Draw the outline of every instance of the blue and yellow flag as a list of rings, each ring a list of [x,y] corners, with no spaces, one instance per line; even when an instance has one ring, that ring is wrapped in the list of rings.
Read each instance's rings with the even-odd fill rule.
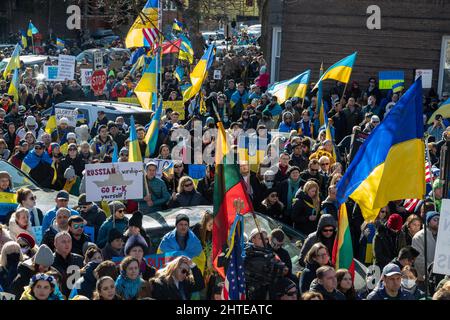
[[[13,96],[16,103],[19,103],[19,96],[18,92],[19,84],[19,69],[15,69],[14,72],[13,77],[8,90],[8,95]]]
[[[45,162],[49,164],[51,166],[53,162],[52,159],[47,152],[44,152],[41,157],[37,156],[34,149],[29,152],[28,153],[22,161],[21,170],[28,174],[30,171],[37,167],[40,163],[41,162]]]
[[[184,68],[181,66],[177,66],[174,72],[174,75],[176,79],[180,82],[181,82],[183,78],[185,73],[184,72]]]
[[[173,24],[172,29],[176,31],[182,31],[184,26],[183,27],[183,23],[176,19],[175,18]]]
[[[192,64],[194,60],[194,51],[192,47],[192,45],[190,41],[186,36],[182,35],[180,36],[181,42],[180,49],[178,58],[180,59],[178,60],[184,60],[189,61],[190,64]]]
[[[329,79],[335,80],[344,83],[348,83],[350,78],[357,55],[357,52],[350,55],[339,61],[330,67],[321,77],[313,89],[313,90],[317,89],[319,84],[323,81]]]
[[[272,95],[276,96],[278,99],[277,101],[280,105],[290,98],[295,97],[303,98],[305,97],[308,84],[309,83],[311,70],[308,70],[288,80],[280,82],[274,84],[268,88],[268,92]]]
[[[439,114],[440,115],[445,119],[450,118],[450,98],[449,98],[441,104],[438,108],[432,115],[429,119],[427,123],[428,124],[432,124],[435,119],[435,116]]]
[[[17,200],[17,195],[16,193],[4,192],[0,192],[0,217],[5,216],[12,211],[16,210],[18,205]],[[6,224],[10,221],[5,221]]]
[[[62,39],[58,38],[57,38],[56,42],[56,46],[61,49],[65,47],[65,43]]]
[[[129,129],[130,133],[129,140],[130,138],[129,145],[129,156],[128,161],[131,162],[142,162],[142,158],[138,141],[135,123],[134,118],[135,117],[131,116],[130,121],[130,125]]]
[[[29,46],[28,45],[27,34],[22,30],[20,30],[21,38],[21,44],[24,50],[25,49]]]
[[[52,134],[57,128],[57,124],[55,112],[55,107],[53,104],[50,116],[46,124],[45,128],[45,132],[49,134]]]
[[[19,69],[20,67],[20,56],[22,49],[21,45],[17,44],[16,44],[15,48],[7,65],[3,73],[3,77],[6,79],[9,73],[15,69]]]
[[[158,26],[159,0],[148,0],[141,12],[136,19],[130,29],[126,37],[125,42],[127,48],[138,47],[144,47],[144,37],[143,28],[157,28]]]
[[[238,138],[238,158],[240,162],[245,161],[249,163],[251,171],[257,172],[258,166],[264,159],[267,147],[267,143],[263,143],[263,139],[259,139],[255,134],[250,136],[246,135]]]
[[[64,156],[68,154],[68,146],[67,133],[65,133],[61,139],[59,143],[60,145],[60,151]]]
[[[151,110],[153,109],[153,105],[156,105],[157,101],[157,78],[157,59],[159,59],[159,55],[156,55],[150,62],[150,58],[145,58],[146,62],[141,79],[134,89],[134,91],[141,105],[144,109]]]
[[[38,29],[35,27],[31,21],[32,20],[30,20],[27,32],[27,34],[30,38],[31,37],[34,35],[39,33]]]
[[[150,157],[155,151],[157,143],[159,131],[159,125],[162,113],[163,106],[162,103],[162,98],[158,106],[155,113],[152,118],[147,132],[145,137],[145,141],[147,145],[145,155],[146,157]]]
[[[365,220],[372,221],[376,218],[381,208],[387,205],[389,201],[401,199],[422,199],[425,193],[425,155],[423,137],[422,79],[420,77],[401,98],[378,126],[372,132],[360,148],[343,177],[337,185],[337,201],[342,205],[350,196],[360,207]]]
[[[378,76],[379,80],[379,89],[385,90],[389,90],[394,88],[392,87],[400,83],[404,84],[404,71],[380,71]]]
[[[399,82],[395,84],[392,87],[393,93],[398,93],[402,91],[403,91],[404,87],[404,82]]]
[[[197,95],[200,90],[203,83],[207,76],[208,70],[212,64],[214,60],[215,56],[215,52],[214,45],[210,45],[198,63],[195,67],[190,75],[190,78],[192,87],[186,89],[183,93],[183,100],[186,101]]]

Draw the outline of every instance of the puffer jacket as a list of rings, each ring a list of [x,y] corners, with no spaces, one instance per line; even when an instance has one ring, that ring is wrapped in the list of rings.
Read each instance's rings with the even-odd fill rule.
[[[114,228],[115,228],[120,232],[123,234],[128,227],[128,222],[129,222],[128,218],[124,217],[123,219],[119,220],[115,219],[115,227],[114,225],[113,216],[110,216],[102,225],[100,228],[97,239],[97,244],[99,248],[103,248],[106,245],[108,238],[109,231]]]

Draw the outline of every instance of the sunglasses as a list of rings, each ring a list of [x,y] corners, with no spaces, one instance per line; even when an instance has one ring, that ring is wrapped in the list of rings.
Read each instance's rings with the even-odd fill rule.
[[[37,150],[42,150],[43,148],[39,146],[35,146],[34,149]]]
[[[323,229],[322,232],[330,233],[335,231],[333,230],[335,229]]]
[[[184,187],[190,187],[194,185],[191,183],[187,184],[185,184]]]
[[[74,224],[73,227],[75,230],[80,229],[78,228],[83,228],[84,226],[84,224],[82,223],[78,224]]]
[[[121,213],[125,212],[125,209],[120,209],[118,210],[115,211]]]
[[[75,148],[69,148],[68,151],[77,151],[77,149]]]
[[[182,274],[189,275],[190,273],[190,271],[186,269],[182,269],[181,272]]]

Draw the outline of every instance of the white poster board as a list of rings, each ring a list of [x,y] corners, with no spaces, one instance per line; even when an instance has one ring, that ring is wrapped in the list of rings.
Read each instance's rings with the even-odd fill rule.
[[[68,125],[72,127],[76,127],[77,119],[78,115],[78,111],[77,110],[63,109],[59,108],[55,108],[55,116],[58,124],[59,122],[59,120],[64,117],[68,119]]]
[[[46,81],[62,81],[60,80],[62,79],[58,78],[58,66],[54,66],[44,65],[44,77]]]
[[[116,163],[90,164],[86,165],[86,189],[87,201],[108,201],[135,199],[139,200],[143,198],[143,162],[120,162]]]
[[[221,80],[222,77],[221,70],[214,70],[213,79],[216,80]]]
[[[97,70],[102,69],[103,67],[103,55],[101,51],[100,50],[96,50],[95,52],[94,50],[94,69]]]
[[[67,79],[70,80],[74,80],[75,70],[75,56],[65,55],[59,55],[58,60],[58,78],[65,80]]]
[[[432,88],[432,80],[433,70],[431,69],[416,69],[415,72],[415,79],[416,81],[419,76],[422,76],[422,87],[423,89],[427,89]]]
[[[162,170],[173,163],[173,160],[161,159],[153,159],[145,158],[144,161],[145,165],[146,164],[151,161],[156,162],[157,166],[158,164],[156,175],[157,178],[161,178],[162,176]]]
[[[442,205],[440,215],[438,232],[436,244],[434,261],[433,268],[433,272],[439,274],[450,275],[450,199],[442,199]]]
[[[80,69],[80,73],[81,83],[82,86],[90,86],[91,84],[91,78],[93,71],[93,69]]]
[[[15,295],[10,293],[4,292],[0,292],[0,301],[3,300],[15,300]]]

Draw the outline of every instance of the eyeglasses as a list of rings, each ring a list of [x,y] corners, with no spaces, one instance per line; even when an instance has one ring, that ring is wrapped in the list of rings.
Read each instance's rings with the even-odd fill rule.
[[[189,187],[193,186],[193,183],[187,183],[189,184],[185,184],[184,187]]]
[[[120,209],[118,210],[115,211],[121,213],[125,212],[125,209]]]
[[[335,231],[333,230],[335,229],[323,229],[322,232],[330,233]]]
[[[328,253],[323,253],[325,254],[321,254],[319,255],[318,253],[317,257],[319,258],[328,257],[329,256]]]
[[[73,227],[75,230],[80,229],[78,228],[83,228],[84,226],[84,224],[82,223],[78,224],[74,224]]]
[[[189,275],[190,273],[190,271],[186,269],[182,269],[181,272],[182,274]]]

